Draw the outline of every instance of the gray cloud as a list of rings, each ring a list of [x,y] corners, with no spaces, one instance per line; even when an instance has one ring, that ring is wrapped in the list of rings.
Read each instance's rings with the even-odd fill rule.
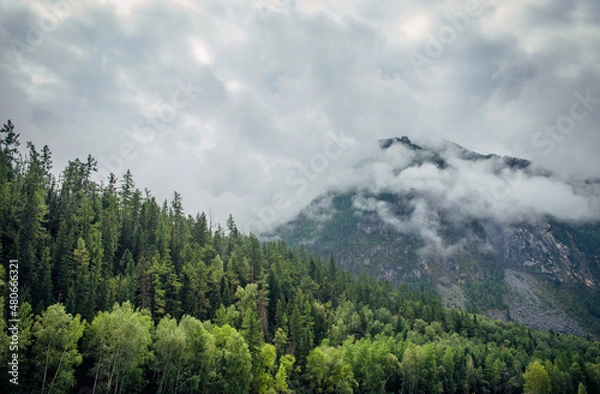
[[[448,255],[461,245],[445,245],[440,230],[443,220],[458,223],[468,223],[474,219],[504,223],[517,223],[548,216],[567,221],[579,221],[600,220],[600,183],[571,181],[532,164],[525,167],[514,165],[505,157],[475,154],[455,144],[446,142],[433,148],[440,156],[433,156],[430,148],[415,151],[398,142],[385,150],[377,159],[362,166],[356,172],[362,175],[344,189],[358,191],[353,200],[354,208],[361,212],[372,212],[401,233],[418,233],[427,244],[422,252]],[[400,213],[395,203],[378,197],[390,193],[401,198],[407,206]]]
[[[457,162],[453,175],[460,184],[504,180],[509,186],[521,182],[512,195],[522,211],[553,212],[570,207],[563,217],[580,218],[593,213],[577,197],[589,202],[595,192],[573,194],[563,179],[577,177],[581,189],[585,178],[598,178],[600,135],[597,131],[600,111],[596,106],[559,141],[547,133],[537,137],[544,145],[532,143],[533,136],[571,110],[575,91],[600,97],[600,78],[597,66],[600,59],[600,5],[593,1],[565,2],[557,0],[527,2],[481,0],[481,10],[420,76],[409,60],[410,51],[424,51],[428,38],[451,24],[447,16],[467,10],[467,1],[397,2],[239,1],[172,2],[168,6],[158,1],[17,2],[0,0],[0,119],[12,119],[24,139],[51,146],[58,169],[74,157],[96,156],[121,175],[130,167],[139,186],[150,188],[158,198],[169,198],[173,190],[182,191],[188,212],[212,209],[220,221],[231,211],[242,229],[262,222],[255,212],[272,207],[277,215],[268,225],[285,220],[327,189],[347,187],[368,174],[382,187],[395,179],[389,170],[405,159],[387,157],[367,169],[363,163],[377,153],[377,138],[406,135],[425,141],[450,140],[481,152],[493,152],[531,159],[561,175],[561,180],[532,176],[524,181],[511,172],[480,180],[490,169]],[[423,166],[414,172],[400,173],[416,185],[440,188],[432,193],[454,192],[455,203],[470,197],[434,168]],[[348,146],[316,172],[310,166],[319,162],[329,141],[328,130],[344,138]],[[198,90],[188,102],[167,114],[174,93],[189,79]],[[520,213],[508,202],[491,206],[509,216]],[[557,198],[552,201],[531,197],[541,190],[551,190]],[[143,133],[132,132],[140,120]],[[136,154],[122,155],[127,148]]]

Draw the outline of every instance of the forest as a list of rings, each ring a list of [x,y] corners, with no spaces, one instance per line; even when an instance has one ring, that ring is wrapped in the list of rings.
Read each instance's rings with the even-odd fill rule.
[[[70,160],[59,176],[53,174],[51,149],[27,143],[21,148],[18,131],[9,120],[0,131],[0,302],[3,306],[0,321],[0,391],[6,393],[307,393],[600,393],[600,348],[595,340],[535,330],[460,310],[444,308],[439,297],[427,288],[398,286],[363,275],[357,277],[339,268],[333,257],[323,260],[301,248],[291,248],[282,242],[263,242],[254,235],[240,232],[231,214],[224,225],[212,223],[211,214],[185,214],[182,196],[175,191],[170,201],[159,202],[148,189],[139,190],[131,173],[112,175],[100,184],[92,180],[98,164],[92,157]],[[12,330],[15,316],[18,320],[18,343]]]

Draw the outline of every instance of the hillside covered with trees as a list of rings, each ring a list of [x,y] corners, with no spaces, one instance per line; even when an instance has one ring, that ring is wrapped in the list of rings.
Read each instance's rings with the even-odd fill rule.
[[[148,190],[140,191],[129,171],[120,178],[113,175],[100,185],[91,179],[97,165],[93,158],[71,160],[57,179],[52,172],[52,155],[47,145],[40,150],[30,144],[21,152],[18,133],[9,121],[0,132],[0,294],[3,316],[0,320],[0,391],[30,393],[94,392],[101,393],[418,393],[600,393],[600,346],[588,339],[529,329],[520,325],[504,323],[457,309],[445,309],[437,296],[425,289],[397,286],[363,275],[358,277],[338,268],[333,258],[324,260],[301,248],[290,248],[282,242],[262,242],[253,235],[240,233],[231,215],[225,226],[213,225],[204,213],[189,215],[184,212],[182,195],[175,193],[170,201],[159,202]],[[9,260],[18,258],[19,329],[18,346],[19,386],[9,382],[10,343]]]

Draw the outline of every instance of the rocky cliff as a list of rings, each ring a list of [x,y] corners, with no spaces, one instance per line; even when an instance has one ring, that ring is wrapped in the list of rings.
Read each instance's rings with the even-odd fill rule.
[[[596,306],[600,293],[600,224],[595,217],[597,186],[572,184],[532,165],[529,161],[517,158],[478,154],[450,142],[434,148],[420,146],[403,137],[381,140],[379,144],[384,158],[374,160],[367,169],[357,169],[357,173],[367,173],[365,180],[343,190],[334,190],[317,199],[293,220],[272,232],[291,244],[304,244],[311,250],[326,257],[332,252],[340,265],[356,273],[363,272],[398,283],[407,282],[435,288],[449,305],[486,311],[496,317],[515,320],[533,327],[580,335],[600,334],[600,307]],[[510,192],[489,197],[499,184]]]

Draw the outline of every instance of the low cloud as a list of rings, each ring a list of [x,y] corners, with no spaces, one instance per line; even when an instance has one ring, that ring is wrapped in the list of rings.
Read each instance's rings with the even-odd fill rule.
[[[338,1],[220,0],[163,2],[157,1],[60,0],[51,2],[0,0],[0,123],[11,118],[23,140],[51,147],[57,172],[70,160],[90,154],[101,161],[103,179],[112,170],[120,178],[129,167],[139,188],[148,187],[158,199],[171,198],[174,189],[182,193],[186,212],[211,211],[221,223],[232,213],[241,229],[262,229],[289,220],[316,197],[333,188],[343,189],[361,180],[380,190],[389,183],[410,184],[413,189],[434,187],[424,202],[431,205],[433,196],[458,209],[469,207],[485,216],[493,209],[510,219],[527,213],[561,212],[561,218],[584,218],[593,207],[584,191],[589,186],[575,184],[575,197],[563,181],[495,169],[488,163],[455,163],[447,172],[430,165],[398,173],[410,157],[377,152],[378,137],[407,135],[423,141],[451,140],[475,150],[528,158],[567,179],[599,177],[600,71],[600,2],[591,0],[566,3],[561,0],[522,2],[517,1],[467,0],[376,2],[365,0]],[[348,142],[348,149],[318,168],[330,130]],[[500,202],[484,197],[497,180],[511,191]],[[417,74],[409,54],[430,56]],[[579,93],[587,95],[593,99],[571,111]],[[564,125],[553,134],[545,125]],[[370,166],[362,165],[380,154],[382,158]],[[266,215],[265,207],[277,207],[274,215]],[[538,190],[554,194],[549,202]],[[181,92],[190,82],[195,89]],[[309,168],[308,176],[296,175]],[[311,166],[323,170],[316,175]]]
[[[591,221],[600,220],[600,182],[569,181],[529,163],[495,155],[486,156],[475,154],[448,142],[436,147],[439,156],[435,155],[428,149],[416,151],[399,142],[382,152],[379,157],[356,170],[363,177],[347,189],[359,191],[353,199],[354,208],[359,211],[376,213],[380,219],[400,232],[418,233],[427,244],[425,252],[433,251],[437,254],[449,255],[460,245],[445,245],[440,232],[442,219],[456,223],[467,223],[473,219],[490,220],[499,223],[517,223],[548,216],[565,221]],[[408,204],[409,211],[398,214],[398,206],[378,196],[390,193],[403,201],[399,204]]]

